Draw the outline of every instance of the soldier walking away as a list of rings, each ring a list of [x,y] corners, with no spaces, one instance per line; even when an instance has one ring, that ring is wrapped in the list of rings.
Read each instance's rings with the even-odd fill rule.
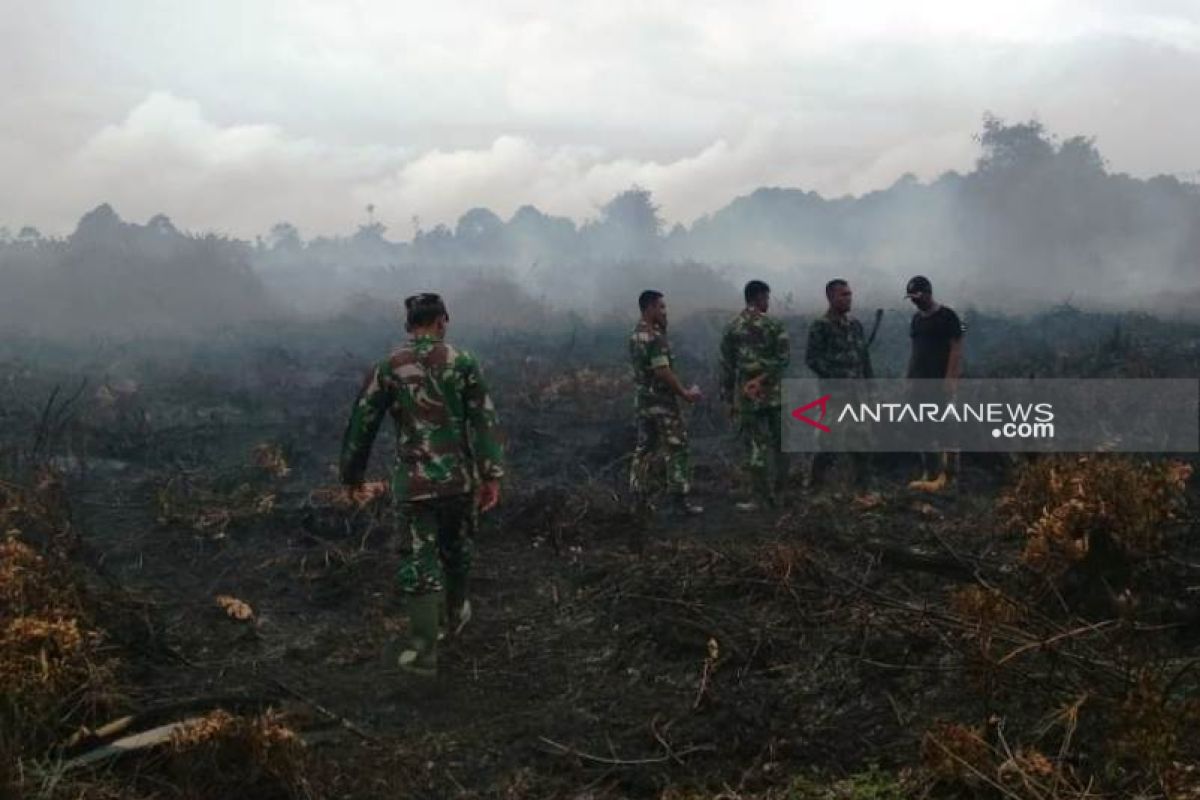
[[[868,338],[860,321],[851,315],[853,292],[846,279],[836,278],[827,283],[825,287],[828,308],[825,314],[815,319],[809,326],[805,363],[822,381],[844,379],[869,379],[873,377]],[[813,458],[809,487],[816,489],[823,487],[836,458],[836,453],[842,442],[823,436],[820,450]],[[868,454],[855,452],[851,454],[856,485],[861,485],[867,480]]]
[[[343,441],[340,463],[341,480],[356,497],[361,488],[373,441],[386,414],[394,419],[398,440],[397,456],[391,479],[393,498],[411,537],[412,553],[403,559],[397,574],[398,588],[406,598],[410,617],[410,642],[399,654],[397,666],[408,673],[436,677],[440,617],[445,614],[448,632],[457,633],[470,617],[467,586],[478,514],[492,509],[499,501],[503,453],[497,430],[498,418],[483,379],[479,362],[469,353],[443,341],[450,316],[440,296],[426,292],[405,299],[408,341],[371,369],[355,401]]]
[[[653,511],[658,497],[664,490],[669,492],[676,510],[687,515],[701,515],[704,509],[689,498],[690,478],[687,431],[680,403],[695,404],[702,396],[698,387],[685,388],[675,372],[674,359],[667,337],[667,309],[662,292],[646,289],[638,298],[641,316],[628,342],[635,392],[636,445],[631,464],[630,485],[637,513],[643,518]]]
[[[915,380],[916,402],[944,403],[954,398],[962,367],[962,355],[965,327],[957,314],[950,308],[935,302],[931,281],[923,276],[915,276],[907,283],[905,296],[917,307],[910,326],[911,353],[906,377]],[[958,463],[957,452],[923,452],[921,456],[922,477],[908,485],[910,489],[929,492],[941,491],[956,477]],[[935,469],[937,475],[930,478]]]
[[[770,287],[764,281],[752,280],[744,286],[745,307],[726,327],[720,345],[720,395],[746,449],[746,467],[752,483],[752,496],[736,506],[741,511],[755,511],[761,504],[776,505],[787,486],[789,461],[782,447],[781,382],[790,362],[790,345],[787,330],[780,321],[769,316]]]

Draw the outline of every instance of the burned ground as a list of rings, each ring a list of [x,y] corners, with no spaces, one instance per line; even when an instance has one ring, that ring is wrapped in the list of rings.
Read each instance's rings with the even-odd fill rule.
[[[0,739],[13,766],[0,776],[12,796],[255,797],[894,797],[918,795],[983,797],[1186,796],[1197,787],[1195,646],[1200,641],[1198,520],[1187,464],[1112,459],[1019,461],[968,459],[958,490],[932,499],[903,489],[910,464],[898,457],[879,460],[875,491],[808,495],[798,488],[783,509],[746,516],[732,512],[738,453],[716,407],[700,406],[691,419],[697,488],[708,514],[639,528],[627,513],[623,486],[631,440],[622,330],[591,326],[560,335],[476,337],[507,431],[511,465],[503,506],[482,525],[472,590],[477,614],[462,636],[446,645],[443,676],[427,685],[390,670],[382,655],[406,622],[391,590],[401,540],[384,501],[349,511],[328,491],[347,409],[369,359],[386,351],[387,329],[330,330],[323,338],[251,337],[207,345],[105,346],[88,353],[28,348],[7,361],[2,421],[5,465],[9,536],[60,564],[77,604],[56,611],[84,614],[97,635],[88,705],[65,705],[45,729]],[[1002,369],[1079,374],[1195,375],[1196,329],[1157,321],[1083,318],[1048,345],[1031,328],[1061,321],[1002,321],[1012,346],[979,335],[979,375]],[[73,761],[114,737],[91,736],[64,749],[68,735],[129,714],[131,730],[199,718],[163,746],[79,767]],[[711,321],[698,315],[677,324],[685,371],[712,393]],[[1105,560],[1074,555],[1080,541],[1111,543]],[[385,434],[372,460],[374,477],[383,477],[392,450]],[[1030,551],[1035,527],[1058,560]]]

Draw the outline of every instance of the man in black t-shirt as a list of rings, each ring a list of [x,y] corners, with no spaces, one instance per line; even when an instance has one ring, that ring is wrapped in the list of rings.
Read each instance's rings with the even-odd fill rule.
[[[923,276],[915,276],[906,285],[906,296],[918,308],[911,321],[910,334],[912,345],[907,374],[908,378],[917,380],[914,401],[943,403],[953,398],[961,372],[964,326],[957,314],[949,307],[938,304],[934,299],[931,281]],[[930,492],[940,491],[952,480],[957,470],[957,454],[921,452],[922,479],[909,483],[910,488]],[[930,478],[936,460],[938,475]]]

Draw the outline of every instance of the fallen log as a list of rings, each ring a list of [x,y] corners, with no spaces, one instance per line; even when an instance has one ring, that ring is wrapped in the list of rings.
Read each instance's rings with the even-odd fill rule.
[[[125,737],[93,749],[62,763],[62,771],[68,771],[85,767],[133,752],[161,745],[170,741],[173,734],[202,721],[204,717],[190,717],[183,720],[163,725]]]
[[[973,579],[985,566],[973,560],[956,554],[948,555],[916,547],[904,547],[872,539],[865,544],[866,549],[876,554],[882,565],[893,568],[914,570],[967,580]]]

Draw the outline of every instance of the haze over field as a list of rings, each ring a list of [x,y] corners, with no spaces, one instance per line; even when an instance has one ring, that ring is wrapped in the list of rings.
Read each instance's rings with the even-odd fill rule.
[[[147,331],[302,312],[322,315],[417,288],[457,288],[483,277],[512,300],[599,313],[628,306],[630,294],[647,284],[663,286],[685,307],[737,305],[737,288],[751,273],[767,277],[800,308],[818,305],[821,284],[835,274],[851,278],[868,304],[892,304],[906,275],[925,271],[955,300],[1015,311],[1060,302],[1187,311],[1200,297],[1200,197],[1195,184],[1200,111],[1186,99],[1200,94],[1200,11],[1184,2],[1016,2],[1002,7],[944,2],[763,3],[749,13],[734,4],[535,4],[515,12],[473,2],[444,7],[366,2],[208,3],[193,7],[130,0],[101,4],[61,1],[0,19],[0,61],[13,81],[1,100],[0,162],[10,190],[0,194],[0,310],[9,326]]]
[[[539,798],[739,800],[933,798],[1081,800],[1200,797],[1200,451],[1195,434],[1200,332],[1200,0],[0,0],[0,800]],[[450,350],[420,342],[428,315],[404,313],[404,298],[429,290],[445,296]],[[943,307],[923,319],[903,294],[913,275],[928,276]],[[839,324],[824,287],[848,279],[857,326]],[[771,284],[769,320],[750,319],[743,292],[750,279]],[[647,288],[664,292],[669,316],[637,306]],[[669,342],[645,338],[644,318],[669,331]],[[953,431],[986,409],[987,431]],[[828,374],[872,376],[852,388]]]

